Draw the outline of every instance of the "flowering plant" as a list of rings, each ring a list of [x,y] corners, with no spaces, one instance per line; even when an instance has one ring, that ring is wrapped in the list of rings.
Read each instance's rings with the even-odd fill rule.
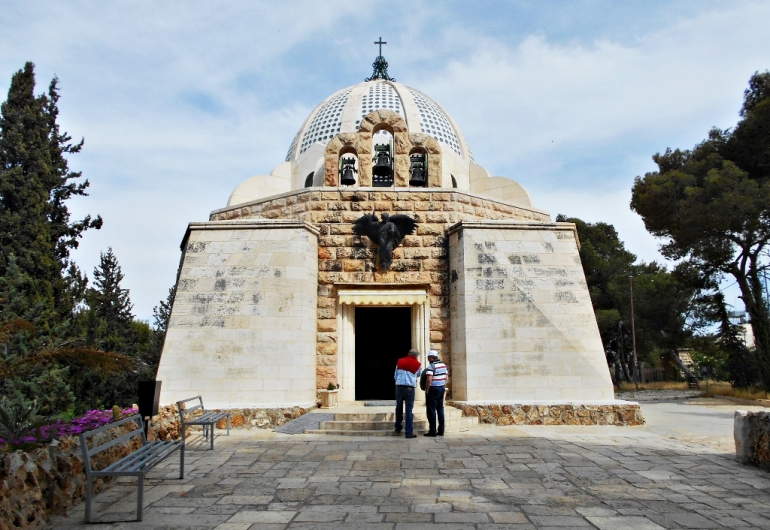
[[[70,435],[77,435],[137,413],[137,408],[126,408],[115,411],[111,410],[92,410],[87,412],[82,416],[67,421],[59,419],[52,423],[43,426],[37,425],[21,429],[2,429],[3,437],[0,437],[0,444],[10,445],[14,449],[30,444],[39,444],[46,443],[55,438]]]

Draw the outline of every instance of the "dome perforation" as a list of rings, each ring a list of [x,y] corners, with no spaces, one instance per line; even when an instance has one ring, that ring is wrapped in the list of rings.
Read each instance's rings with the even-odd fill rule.
[[[444,112],[434,103],[420,93],[410,89],[409,90],[420,113],[421,121],[420,126],[422,132],[431,135],[438,141],[447,145],[457,154],[462,157],[460,143],[452,125],[446,117]]]
[[[313,143],[318,142],[327,143],[329,139],[340,133],[342,124],[341,115],[352,89],[347,89],[328,101],[317,113],[308,127],[300,145],[299,153],[306,151]]]
[[[361,120],[368,114],[376,110],[382,109],[393,110],[401,115],[403,108],[403,103],[391,84],[384,82],[374,82],[369,88],[367,92],[362,99],[357,125],[360,125]]]
[[[473,161],[471,153],[460,131],[446,112],[428,96],[416,90],[396,82],[377,79],[348,87],[332,95],[314,109],[309,118],[294,138],[287,157],[287,161],[297,160],[316,143],[325,145],[338,134],[357,132],[365,116],[374,111],[384,109],[394,111],[405,119],[410,133],[422,133],[430,135],[440,143],[444,154],[453,157],[458,157],[465,162]]]

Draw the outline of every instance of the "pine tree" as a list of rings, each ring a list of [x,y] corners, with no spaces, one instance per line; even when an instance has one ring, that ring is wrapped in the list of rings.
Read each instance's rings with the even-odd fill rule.
[[[129,290],[120,286],[125,276],[110,246],[105,253],[100,253],[100,264],[94,269],[93,280],[94,287],[87,289],[86,300],[89,307],[88,313],[86,339],[87,344],[96,346],[107,351],[124,352],[130,346],[133,305],[130,301]]]
[[[153,370],[153,374],[157,372],[157,369],[164,344],[175,295],[175,287],[170,287],[166,300],[161,300],[159,306],[153,307],[153,314],[154,320],[153,324],[152,337],[153,347],[150,355],[144,360]]]
[[[34,65],[29,62],[13,76],[7,99],[0,107],[0,276],[5,276],[12,259],[29,282],[24,286],[24,307],[15,309],[22,314],[36,307],[35,325],[40,333],[46,334],[71,315],[73,302],[68,296],[68,286],[62,273],[69,266],[69,251],[78,247],[78,240],[86,229],[102,227],[101,216],[93,219],[89,216],[80,221],[70,222],[70,214],[66,202],[74,196],[84,196],[89,181],[79,181],[82,173],[69,171],[66,156],[80,152],[84,141],[73,144],[69,135],[61,132],[57,123],[59,94],[56,77],[50,84],[47,95],[35,96]],[[0,316],[7,318],[4,306],[0,306]]]

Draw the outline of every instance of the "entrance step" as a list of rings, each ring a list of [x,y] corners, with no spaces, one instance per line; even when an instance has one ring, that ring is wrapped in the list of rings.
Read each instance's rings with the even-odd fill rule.
[[[321,421],[318,429],[309,429],[304,432],[308,434],[323,434],[361,436],[399,436],[394,432],[395,415],[394,411],[385,412],[381,407],[376,411],[369,412],[363,407],[356,407],[357,410],[348,410],[344,412],[335,412],[333,420]],[[445,407],[445,432],[461,432],[478,425],[478,417],[463,417],[461,411],[452,407]],[[415,433],[419,435],[428,430],[428,422],[424,411],[415,411],[413,423]]]

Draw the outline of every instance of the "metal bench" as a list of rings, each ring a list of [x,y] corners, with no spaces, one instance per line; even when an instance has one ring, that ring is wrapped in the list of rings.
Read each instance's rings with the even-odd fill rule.
[[[176,451],[180,449],[180,479],[184,479],[184,446],[182,442],[156,441],[146,441],[141,415],[134,415],[129,417],[103,426],[97,429],[83,433],[79,435],[87,481],[86,486],[86,496],[85,523],[91,523],[91,504],[93,479],[98,477],[121,476],[136,476],[138,485],[137,504],[137,521],[142,521],[143,488],[144,478],[146,474]],[[122,443],[128,443],[139,436],[142,444],[139,448],[115,462],[100,470],[93,470],[91,463],[91,457]],[[134,422],[137,428],[124,434],[120,434],[120,428]],[[98,445],[89,449],[88,442],[89,438]],[[106,438],[109,440],[101,444],[100,438]],[[110,438],[111,433],[118,435]]]
[[[216,423],[225,417],[227,428],[227,435],[229,436],[231,425],[229,412],[207,412],[204,407],[201,396],[197,396],[177,402],[180,417],[182,436],[182,442],[185,443],[185,432],[187,426],[198,425],[203,426],[204,439],[210,439],[210,447],[213,451],[214,445],[214,428]],[[187,402],[198,400],[198,405],[187,407]]]

